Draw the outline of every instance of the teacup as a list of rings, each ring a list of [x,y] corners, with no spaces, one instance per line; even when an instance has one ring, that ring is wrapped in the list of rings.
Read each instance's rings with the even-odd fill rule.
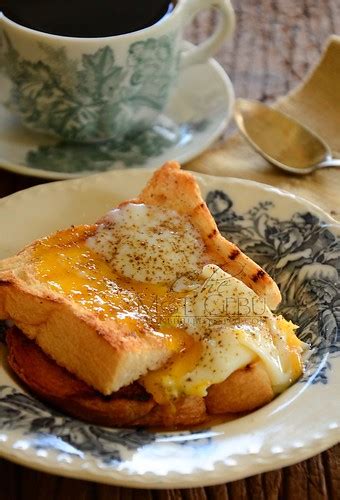
[[[225,39],[232,34],[234,26],[234,14],[229,0],[178,0],[173,11],[158,22],[144,29],[122,35],[96,38],[78,38],[45,33],[25,27],[0,14],[0,41],[1,101],[12,111],[19,116],[25,126],[38,132],[55,136],[65,141],[84,142],[104,141],[112,138],[119,139],[129,134],[137,133],[151,126],[164,109],[175,86],[180,68],[204,62],[217,51]],[[183,29],[200,11],[213,6],[221,12],[221,20],[214,34],[199,46],[182,52]]]

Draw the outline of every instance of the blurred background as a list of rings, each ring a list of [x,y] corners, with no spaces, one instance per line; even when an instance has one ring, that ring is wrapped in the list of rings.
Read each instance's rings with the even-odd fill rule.
[[[264,102],[269,102],[286,93],[298,84],[317,60],[327,39],[330,34],[340,34],[340,0],[232,0],[237,19],[235,34],[232,41],[225,44],[216,57],[230,76],[235,88],[236,96],[257,99]],[[200,42],[212,31],[218,19],[217,12],[205,12],[196,18],[193,24],[185,30],[187,38],[194,43]]]

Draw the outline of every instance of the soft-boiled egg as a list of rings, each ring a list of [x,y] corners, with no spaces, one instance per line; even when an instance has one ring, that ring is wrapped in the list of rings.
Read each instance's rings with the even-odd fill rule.
[[[306,346],[294,335],[295,326],[281,317],[275,317],[263,301],[241,281],[225,272],[218,267],[210,264],[204,267],[200,279],[195,288],[186,295],[181,307],[172,318],[174,323],[187,330],[201,347],[200,355],[192,368],[186,354],[174,356],[167,366],[149,374],[143,379],[145,387],[154,394],[160,403],[182,395],[206,396],[210,386],[224,381],[235,371],[244,367],[256,360],[261,360],[271,380],[274,393],[281,392],[300,376],[302,370],[301,355]]]
[[[186,217],[182,216],[176,212],[142,204],[129,203],[109,212],[105,219],[105,224],[100,226],[93,237],[88,239],[88,245],[93,249],[104,256],[117,272],[123,276],[143,282],[160,283],[170,283],[185,274],[196,273],[200,271],[203,261],[204,246],[197,230]]]

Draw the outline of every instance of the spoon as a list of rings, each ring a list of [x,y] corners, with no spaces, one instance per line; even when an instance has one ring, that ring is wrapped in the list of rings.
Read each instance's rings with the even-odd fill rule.
[[[328,145],[316,134],[289,116],[275,109],[256,101],[241,99],[237,99],[234,111],[234,117],[238,127],[244,136],[254,148],[267,160],[278,167],[286,171],[302,175],[310,173],[320,168],[329,167],[340,167],[340,159],[333,159]]]

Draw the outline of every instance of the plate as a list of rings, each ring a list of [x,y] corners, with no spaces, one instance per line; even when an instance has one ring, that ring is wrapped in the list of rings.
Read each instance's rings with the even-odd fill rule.
[[[299,337],[311,343],[313,350],[304,375],[297,383],[260,410],[228,423],[191,431],[154,433],[144,430],[112,429],[86,424],[58,413],[25,392],[5,364],[5,345],[1,349],[3,362],[0,373],[0,453],[5,458],[46,472],[100,482],[139,488],[175,488],[203,486],[227,482],[296,463],[320,452],[336,443],[340,437],[340,226],[322,210],[302,199],[268,186],[249,181],[195,174],[208,205],[222,232],[268,270],[279,284],[283,295],[282,312],[300,326]],[[80,179],[37,186],[0,200],[1,258],[12,254],[34,239],[70,225],[94,221],[118,202],[136,196],[152,174],[151,170],[132,169],[131,171],[116,171]]]
[[[0,167],[18,173],[48,179],[60,179],[80,177],[92,173],[118,169],[137,167],[156,167],[170,158],[183,162],[189,161],[200,154],[218,138],[230,120],[234,102],[234,92],[229,77],[218,63],[212,59],[203,64],[189,67],[181,71],[177,86],[163,115],[159,117],[155,125],[137,136],[127,138],[123,141],[110,141],[94,144],[73,144],[60,142],[33,132],[21,126],[18,119],[0,104]]]

